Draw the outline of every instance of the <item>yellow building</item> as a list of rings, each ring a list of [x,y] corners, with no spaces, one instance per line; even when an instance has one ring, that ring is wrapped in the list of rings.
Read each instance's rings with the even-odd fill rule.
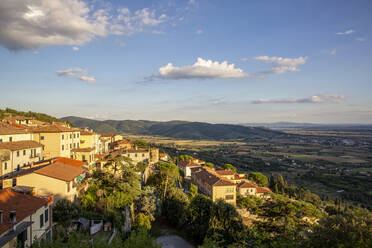
[[[46,198],[37,197],[7,189],[0,190],[0,247],[6,248],[23,247],[30,247],[33,242],[43,239],[50,241],[52,240],[52,228],[53,224],[51,204],[53,203],[53,196]]]
[[[233,172],[235,171],[227,170],[216,170],[215,173],[221,177],[228,179],[237,184],[243,182],[248,181],[247,176],[244,174],[240,174]]]
[[[100,141],[100,136],[99,134],[89,130],[80,130],[80,148],[94,148],[94,153],[97,154],[101,154],[103,149],[102,145]]]
[[[34,140],[44,145],[44,149],[43,154],[45,159],[56,157],[66,157],[70,158],[72,149],[80,147],[80,131],[77,129],[67,128],[61,125],[52,125],[44,126],[31,129],[31,131],[33,134],[33,140]]]
[[[24,141],[4,142],[0,142],[0,176],[11,173],[17,171],[26,166],[38,161],[42,160],[43,156],[43,145],[35,141],[28,140]]]
[[[148,150],[144,149],[131,149],[129,150],[125,150],[121,155],[132,159],[132,160],[135,165],[140,162],[150,162],[150,153]]]
[[[153,148],[155,147],[151,148],[150,149],[150,161],[151,163],[155,163],[159,162],[159,148]]]
[[[0,122],[0,142],[8,142],[26,140],[32,140],[32,134],[25,129],[23,128],[18,128],[5,123]]]
[[[113,150],[128,149],[128,150],[130,149],[134,149],[134,144],[128,140],[124,139],[123,140],[119,140],[112,143],[111,145],[111,149]]]
[[[214,171],[202,167],[192,168],[191,178],[193,182],[198,186],[198,190],[202,193],[211,198],[213,202],[217,201],[218,199],[222,199],[228,203],[236,205],[236,184],[227,179],[219,177]]]
[[[245,181],[247,182],[242,182],[237,185],[237,189],[240,195],[245,196],[253,195],[258,196],[263,196],[268,194],[272,192],[269,188],[263,187],[259,187],[256,183],[252,182],[249,182]]]
[[[35,170],[30,170],[20,174],[16,178],[17,185],[24,186],[33,187],[36,194],[40,194],[50,193],[54,195],[55,199],[66,199],[71,201],[75,201],[77,199],[79,192],[82,188],[82,184],[85,178],[86,174],[86,170],[81,166],[76,166],[62,162],[57,161],[42,167]]]
[[[74,148],[76,149],[72,149],[72,157],[73,159],[83,161],[81,162],[86,162],[90,169],[93,164],[94,164],[95,160],[95,149],[93,148]]]

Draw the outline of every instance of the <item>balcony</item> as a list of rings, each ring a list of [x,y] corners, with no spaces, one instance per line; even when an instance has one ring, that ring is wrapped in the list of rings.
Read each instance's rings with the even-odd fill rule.
[[[30,155],[29,159],[30,157],[30,159],[34,158],[38,158],[42,155],[39,153],[33,155]]]

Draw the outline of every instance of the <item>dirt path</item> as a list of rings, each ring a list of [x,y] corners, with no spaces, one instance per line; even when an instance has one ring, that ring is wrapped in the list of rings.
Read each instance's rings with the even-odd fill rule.
[[[162,244],[162,248],[195,248],[194,246],[189,243],[179,236],[175,235],[165,235],[157,238],[156,240],[158,244]]]

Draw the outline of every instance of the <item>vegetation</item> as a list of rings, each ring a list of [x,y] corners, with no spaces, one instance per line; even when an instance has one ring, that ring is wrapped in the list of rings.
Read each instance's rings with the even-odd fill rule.
[[[236,167],[231,164],[224,164],[223,167],[224,170],[230,170],[236,172],[237,172],[237,171]]]
[[[29,112],[18,111],[10,108],[3,109],[5,110],[0,109],[0,119],[11,116],[19,116],[32,117],[37,120],[46,122],[50,123],[55,122],[59,122],[61,121],[57,118],[43,113],[33,112],[29,111]]]
[[[248,179],[253,181],[257,183],[259,186],[266,187],[268,184],[268,180],[266,176],[259,172],[252,172],[248,175]]]

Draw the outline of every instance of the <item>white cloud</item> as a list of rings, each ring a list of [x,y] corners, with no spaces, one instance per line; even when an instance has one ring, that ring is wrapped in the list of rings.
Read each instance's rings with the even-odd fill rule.
[[[366,38],[362,37],[358,37],[354,40],[360,41],[361,42],[366,41]]]
[[[64,45],[76,46],[90,41],[96,37],[101,37],[109,35],[131,35],[135,33],[142,32],[149,28],[154,28],[168,20],[168,17],[164,14],[157,15],[155,10],[147,8],[139,9],[132,13],[128,8],[122,8],[111,14],[105,9],[94,8],[97,6],[89,5],[84,0],[30,0],[26,1],[20,0],[0,0],[0,44],[10,50],[34,50],[43,46]]]
[[[225,61],[220,63],[217,61],[205,60],[199,57],[194,64],[181,67],[177,67],[170,63],[165,66],[159,68],[159,75],[152,76],[164,79],[186,79],[199,78],[203,79],[212,78],[240,78],[249,77],[249,74],[245,73],[241,68],[235,68],[235,64],[229,64]]]
[[[334,49],[328,50],[323,50],[323,52],[327,54],[334,55],[336,54],[337,50],[335,47]]]
[[[253,58],[253,59],[263,61],[265,61],[272,64],[272,69],[264,72],[269,73],[274,73],[281,74],[292,71],[301,71],[296,67],[299,65],[305,64],[307,60],[308,57],[289,58],[275,57],[262,56],[258,56]]]
[[[356,31],[354,29],[351,29],[347,30],[343,32],[338,32],[335,34],[340,35],[348,35],[353,33]]]
[[[256,104],[273,103],[283,104],[300,103],[339,103],[345,100],[345,96],[344,95],[332,94],[319,94],[306,98],[301,98],[281,99],[261,99],[253,101],[252,103]]]
[[[79,80],[89,83],[94,83],[96,81],[94,77],[88,76],[83,76],[85,75],[78,77]]]
[[[112,33],[119,35],[131,35],[135,33],[142,32],[147,27],[154,27],[159,25],[167,20],[167,16],[164,14],[157,16],[155,10],[151,10],[147,8],[142,9],[138,10],[133,13],[127,8],[122,8],[118,10],[119,15],[115,18],[114,23],[111,27]]]
[[[92,12],[85,2],[78,0],[32,0],[28,1],[6,0],[0,0],[0,44],[11,50],[34,49],[45,46],[54,45],[78,45],[91,40],[97,36],[103,36],[107,35],[106,28],[108,21],[107,13],[101,10]]]
[[[72,67],[74,68],[70,68],[63,70],[57,70],[56,72],[58,76],[75,76],[77,74],[82,74],[86,73],[86,70],[83,69],[78,67]]]
[[[78,51],[79,49],[80,48],[75,46],[73,47],[72,48],[73,51]]]
[[[202,29],[198,29],[196,32],[196,34],[200,35],[203,34],[203,30]]]

